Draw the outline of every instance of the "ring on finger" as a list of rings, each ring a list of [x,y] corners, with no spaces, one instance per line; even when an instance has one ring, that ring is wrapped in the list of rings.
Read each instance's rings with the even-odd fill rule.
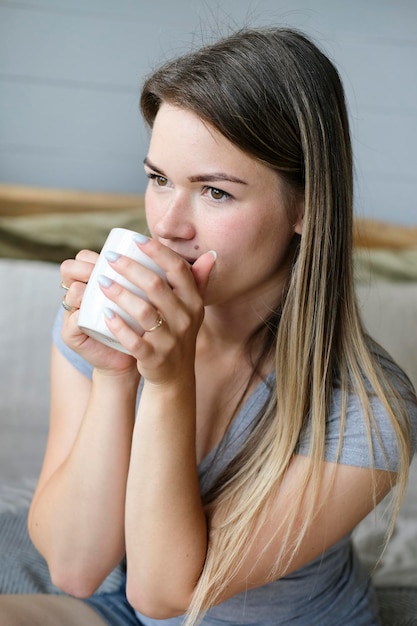
[[[156,323],[150,328],[145,330],[145,332],[152,332],[156,330],[161,327],[164,321],[161,315],[158,312],[158,317]]]
[[[68,287],[62,282],[61,282],[60,287],[61,288],[65,290],[66,291],[70,290],[69,289],[69,287]]]
[[[78,307],[72,306],[67,303],[65,297],[66,299],[65,295],[64,297],[61,304],[62,304],[62,307],[68,312],[72,313],[78,310],[80,308]]]

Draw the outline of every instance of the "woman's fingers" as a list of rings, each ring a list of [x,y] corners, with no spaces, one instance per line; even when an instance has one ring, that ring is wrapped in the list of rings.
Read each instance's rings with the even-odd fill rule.
[[[177,256],[174,261],[177,265],[177,274],[174,286],[159,275],[126,257],[121,256],[116,261],[111,263],[113,269],[141,290],[145,297],[133,294],[129,289],[121,286],[117,278],[107,287],[102,283],[101,287],[107,298],[114,302],[128,315],[132,318],[145,330],[154,327],[160,314],[166,321],[172,335],[178,338],[188,334],[190,338],[196,334],[203,318],[203,304],[190,268],[182,258]],[[149,298],[149,303],[145,298]]]
[[[61,263],[60,269],[62,281],[61,286],[65,291],[62,303],[63,307],[67,313],[74,314],[80,307],[86,286],[99,254],[89,250],[82,250],[76,255],[75,259],[67,259]]]
[[[203,296],[205,290],[216,259],[216,253],[212,250],[200,256],[192,265],[184,258],[167,247],[154,240],[148,240],[147,244],[138,244],[139,248],[149,256],[166,273],[166,281],[153,271],[123,255],[113,262],[109,262],[113,269],[122,275],[129,281],[145,292],[150,301],[158,308],[163,307],[168,292],[167,285],[170,291],[175,293],[176,297],[186,302],[190,302],[195,295]],[[200,298],[198,298],[198,306],[200,306]]]
[[[166,322],[154,308],[150,313],[152,320],[152,325],[143,329],[143,334],[139,334],[119,315],[108,309],[106,312],[107,323],[112,332],[123,346],[139,361],[152,357],[153,368],[162,365],[166,366],[166,355],[172,348],[174,341],[170,334],[170,330]],[[163,341],[163,349],[156,351],[153,343],[156,338],[161,346],[161,338]]]
[[[84,282],[76,281],[69,283],[69,287],[63,280],[63,283],[66,287],[66,291],[64,295],[63,301],[63,305],[67,312],[73,312],[80,308],[86,285]]]
[[[133,326],[117,313],[112,312],[111,303],[105,313],[108,326],[121,343],[138,359],[145,358],[148,365],[158,368],[170,354],[168,361],[183,362],[182,356],[193,352],[192,347],[203,317],[203,295],[215,262],[215,253],[211,252],[201,255],[193,265],[174,251],[154,240],[150,240],[144,244],[137,244],[165,273],[166,279],[150,269],[126,256],[116,256],[114,261],[107,259],[108,264],[120,277],[120,282],[117,276],[112,279],[107,276],[99,278],[100,286],[107,298],[119,306],[122,312],[134,320]],[[65,295],[65,301],[69,307],[80,307],[86,286],[98,257],[97,253],[83,249],[74,259],[63,262],[61,266],[62,281],[68,289]],[[131,285],[123,286],[126,280],[140,290],[138,296],[131,292]],[[71,322],[76,323],[78,316],[76,310],[71,317]]]
[[[98,253],[88,250],[82,250],[76,255],[75,259],[68,259],[62,262],[60,268],[62,283],[64,286],[69,288],[73,282],[78,281],[85,283],[87,283],[96,263],[98,257]]]
[[[115,303],[131,318],[137,322],[144,331],[154,327],[158,322],[160,315],[154,304],[149,302],[143,298],[134,294],[115,280],[111,280],[106,277],[99,277],[98,281],[107,298]],[[111,320],[111,311],[106,310],[107,318]]]
[[[182,256],[154,239],[148,239],[146,243],[137,243],[139,249],[152,259],[165,273],[170,286],[179,293],[183,290],[195,285],[195,281],[191,270],[192,266],[185,256]]]
[[[81,250],[76,254],[75,259],[81,261],[91,263],[95,265],[99,255],[97,252],[90,250],[86,249],[82,249],[84,250]]]
[[[203,302],[189,263],[171,250],[165,249],[159,243],[154,250],[153,259],[167,273],[167,279],[129,258],[122,255],[108,263],[121,276],[111,280],[103,276],[99,281],[105,296],[138,324],[144,332],[133,331],[121,316],[107,311],[107,324],[111,331],[126,348],[141,364],[141,372],[147,377],[167,378],[165,370],[170,371],[170,377],[175,369],[173,363],[180,363],[186,366],[194,353],[195,339],[203,317]],[[209,257],[205,264],[201,261],[200,273],[207,274],[215,261],[212,255],[205,255]],[[133,294],[129,287],[123,287],[124,278],[140,290],[139,295]],[[148,243],[145,247],[148,254]]]
[[[217,257],[216,251],[212,250],[200,256],[192,266],[192,273],[197,285],[198,291],[203,298],[211,274],[213,270]]]

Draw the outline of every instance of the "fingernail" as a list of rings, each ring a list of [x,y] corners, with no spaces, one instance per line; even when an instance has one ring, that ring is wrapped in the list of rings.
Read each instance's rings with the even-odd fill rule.
[[[146,236],[140,233],[136,233],[136,234],[132,236],[133,239],[136,243],[143,244],[147,243],[149,240],[150,239]]]
[[[110,308],[106,307],[103,310],[103,312],[104,316],[108,319],[113,319],[115,316],[115,314]]]
[[[111,251],[107,251],[105,254],[105,257],[107,261],[113,262],[117,261],[120,257],[121,255],[115,252]]]
[[[97,278],[98,283],[105,288],[109,288],[113,283],[113,280],[104,275],[99,275]]]
[[[217,258],[217,254],[215,250],[210,250],[209,252],[213,257],[215,261]]]

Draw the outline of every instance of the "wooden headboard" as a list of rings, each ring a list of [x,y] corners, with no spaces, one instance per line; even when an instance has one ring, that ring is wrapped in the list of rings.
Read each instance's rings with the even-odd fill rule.
[[[38,215],[48,213],[75,212],[79,213],[99,211],[121,211],[134,208],[143,207],[144,200],[143,195],[133,195],[60,189],[44,188],[16,185],[0,184],[0,216]]]
[[[397,250],[403,250],[417,247],[417,226],[407,226],[381,221],[362,218],[355,219],[354,236],[354,243],[356,248],[363,248]]]

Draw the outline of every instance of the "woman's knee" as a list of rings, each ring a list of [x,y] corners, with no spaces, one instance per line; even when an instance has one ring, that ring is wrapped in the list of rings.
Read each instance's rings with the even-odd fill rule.
[[[82,601],[77,599],[59,595],[45,595],[41,594],[33,595],[18,594],[14,595],[0,595],[0,624],[6,626],[79,626],[84,623],[90,626],[106,626],[105,622],[96,614],[92,608]]]

